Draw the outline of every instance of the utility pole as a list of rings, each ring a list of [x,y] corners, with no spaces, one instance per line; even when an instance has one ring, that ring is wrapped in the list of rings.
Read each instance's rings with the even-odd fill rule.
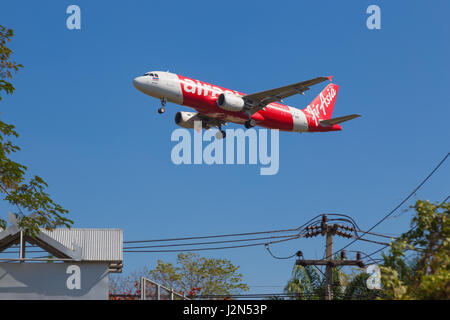
[[[328,300],[332,300],[333,298],[333,290],[332,286],[333,282],[333,266],[332,262],[333,242],[333,235],[335,231],[334,229],[338,229],[336,228],[330,228],[333,230],[329,230],[328,226],[326,224],[326,217],[324,214],[322,223],[324,224],[325,222],[325,226],[326,227],[322,228],[326,230],[326,259],[327,263],[326,268],[326,284],[327,282],[326,291],[326,299]]]
[[[364,264],[361,260],[361,256],[359,252],[357,254],[356,260],[346,260],[345,252],[341,251],[341,260],[333,260],[333,235],[336,235],[348,238],[354,237],[350,234],[339,230],[339,228],[350,231],[355,231],[355,228],[336,224],[330,225],[327,221],[327,217],[324,213],[322,216],[322,221],[320,227],[318,226],[307,227],[308,232],[305,236],[306,238],[318,236],[319,235],[326,236],[326,258],[319,260],[303,260],[301,251],[297,252],[300,259],[296,260],[296,265],[306,266],[311,265],[320,266],[325,265],[326,267],[325,277],[326,283],[326,293],[325,300],[333,300],[333,268],[337,266],[346,266],[355,265],[363,268]]]

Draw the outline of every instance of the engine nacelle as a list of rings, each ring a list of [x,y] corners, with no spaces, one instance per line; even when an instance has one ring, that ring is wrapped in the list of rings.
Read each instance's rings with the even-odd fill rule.
[[[224,110],[237,112],[242,111],[245,105],[244,101],[241,97],[226,93],[223,93],[218,96],[217,103],[217,105]]]
[[[199,118],[197,113],[185,112],[177,112],[175,116],[175,122],[178,126],[189,129],[193,129],[194,127],[194,122],[197,121],[203,121]]]

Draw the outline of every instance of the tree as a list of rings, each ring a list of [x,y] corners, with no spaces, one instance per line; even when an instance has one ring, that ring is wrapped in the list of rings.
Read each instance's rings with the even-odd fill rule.
[[[384,256],[384,265],[380,267],[384,290],[388,299],[450,299],[450,222],[449,218],[450,202],[446,202],[439,204],[433,204],[428,201],[418,200],[413,207],[416,212],[411,222],[411,229],[403,234],[392,243],[389,254]]]
[[[363,270],[357,268],[356,272],[354,269],[352,275],[347,276],[349,279],[345,287],[345,289],[342,295],[342,299],[347,300],[361,299],[368,300],[374,300],[385,296],[383,290],[375,289],[369,289],[367,286],[367,281],[370,275]]]
[[[34,176],[30,178],[26,177],[27,167],[8,158],[13,154],[21,149],[11,141],[11,138],[17,138],[18,134],[15,130],[14,125],[8,124],[0,120],[0,193],[5,195],[4,200],[8,201],[13,207],[14,212],[18,218],[20,227],[31,234],[38,232],[40,227],[48,229],[52,229],[58,226],[64,226],[69,227],[73,222],[64,216],[68,211],[53,201],[45,191],[48,186],[46,182],[38,176]],[[9,81],[22,65],[10,60],[12,50],[6,46],[13,36],[13,30],[4,27],[0,25],[0,102],[2,99],[1,93],[12,95],[15,89]],[[0,228],[6,228],[6,220],[0,218]]]
[[[296,265],[293,269],[292,276],[284,290],[292,299],[305,300],[313,300],[324,299],[326,294],[326,280],[314,266],[302,266]],[[369,275],[362,270],[359,269],[351,274],[344,273],[342,268],[335,267],[333,270],[333,299],[338,300],[367,299],[375,299],[381,295],[380,290],[371,290],[367,288],[366,283]]]
[[[297,265],[293,269],[291,278],[288,282],[284,290],[284,291],[294,299],[307,300],[317,299],[322,285],[322,282],[320,278],[320,275],[316,269],[312,266],[307,266],[305,267]]]
[[[116,277],[111,279],[111,288],[112,294],[136,292],[138,288],[136,285],[141,277],[146,277],[168,288],[172,289],[193,299],[199,296],[203,296],[207,298],[214,295],[225,296],[234,294],[248,290],[248,286],[242,282],[242,275],[236,271],[240,268],[233,265],[228,259],[219,259],[202,257],[194,253],[180,253],[177,257],[177,264],[168,263],[158,260],[155,268],[150,270],[146,269],[136,272],[125,278]]]

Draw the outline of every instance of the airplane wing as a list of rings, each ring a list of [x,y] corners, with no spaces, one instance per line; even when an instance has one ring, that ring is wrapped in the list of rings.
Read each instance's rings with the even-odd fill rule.
[[[250,111],[252,114],[264,108],[266,105],[276,101],[282,102],[282,99],[286,98],[295,94],[304,94],[305,91],[309,90],[309,87],[327,80],[331,80],[332,76],[330,77],[319,77],[309,80],[285,86],[252,94],[244,95],[242,98],[245,100],[247,105],[251,106]]]
[[[202,120],[204,129],[208,129],[212,127],[219,127],[222,125],[226,125],[227,123],[227,121],[220,119],[214,118],[207,115],[201,113],[197,113],[196,117],[201,120]]]
[[[350,115],[339,117],[329,119],[325,120],[320,120],[320,125],[328,126],[332,126],[332,125],[341,123],[355,118],[360,117],[360,115],[358,114],[353,114],[351,115]]]

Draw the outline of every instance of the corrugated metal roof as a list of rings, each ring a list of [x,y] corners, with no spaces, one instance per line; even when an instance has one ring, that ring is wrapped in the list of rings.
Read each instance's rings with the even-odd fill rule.
[[[41,231],[70,249],[74,250],[73,244],[74,244],[82,248],[82,261],[123,261],[123,255],[122,251],[123,247],[123,231],[120,229],[93,229],[71,228],[69,229],[61,228],[50,231],[41,228]]]

